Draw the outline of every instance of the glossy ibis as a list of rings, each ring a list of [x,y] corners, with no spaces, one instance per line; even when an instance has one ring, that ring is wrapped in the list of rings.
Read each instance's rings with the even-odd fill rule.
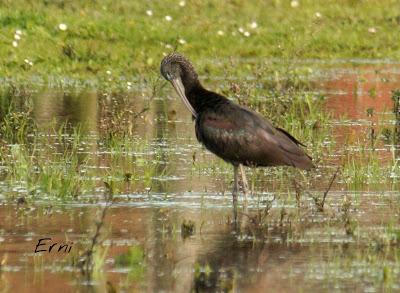
[[[177,53],[172,53],[164,58],[161,63],[161,73],[165,79],[171,82],[177,93],[192,114],[195,121],[196,137],[206,148],[224,160],[232,164],[234,168],[234,177],[233,200],[234,206],[236,206],[238,190],[238,170],[240,166],[243,179],[244,191],[246,196],[246,180],[242,165],[254,167],[263,166],[280,166],[285,165],[307,170],[313,167],[312,160],[299,145],[303,145],[285,130],[275,127],[259,114],[245,107],[238,105],[221,95],[208,90],[201,85],[197,74],[189,60]]]

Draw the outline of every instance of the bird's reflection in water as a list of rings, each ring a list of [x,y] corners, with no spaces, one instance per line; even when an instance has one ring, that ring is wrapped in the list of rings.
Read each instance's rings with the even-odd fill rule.
[[[248,213],[247,201],[242,206],[232,211],[234,220],[236,216],[236,221],[232,221],[230,228],[213,239],[207,250],[199,253],[195,263],[193,281],[191,291],[196,292],[230,292],[239,290],[244,291],[248,290],[253,292],[259,282],[263,282],[265,275],[271,270],[276,270],[277,267],[292,255],[299,252],[298,246],[283,245],[286,241],[287,234],[283,228],[277,229],[267,236],[279,240],[274,244],[264,237],[266,227],[256,226]],[[272,285],[278,289],[276,284]],[[257,231],[258,228],[263,230]]]

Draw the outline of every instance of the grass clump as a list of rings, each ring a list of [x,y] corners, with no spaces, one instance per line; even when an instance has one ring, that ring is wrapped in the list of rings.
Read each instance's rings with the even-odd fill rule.
[[[3,117],[0,121],[0,139],[10,144],[23,143],[29,141],[29,137],[34,137],[37,132],[36,125],[32,118],[33,105],[29,93],[26,93],[23,88],[19,89],[13,85],[1,89],[0,94],[0,117]]]
[[[398,190],[400,181],[399,154],[399,145],[398,126],[400,117],[399,102],[399,91],[393,91],[392,97],[393,103],[393,117],[394,125],[392,129],[385,128],[380,125],[371,125],[367,135],[367,139],[359,138],[355,147],[346,146],[342,162],[343,164],[343,179],[350,188],[354,190],[387,190],[388,186],[392,190]],[[370,117],[373,115],[373,109],[368,110]],[[385,152],[378,152],[379,148],[384,148]],[[381,141],[376,138],[382,138]]]
[[[3,148],[3,163],[6,167],[2,173],[2,177],[10,187],[18,185],[26,191],[25,195],[34,196],[48,196],[56,198],[73,198],[83,193],[85,189],[91,185],[90,182],[83,180],[81,172],[84,168],[82,162],[80,162],[76,153],[77,149],[67,150],[62,153],[56,153],[52,147],[44,147],[42,144],[42,149],[34,148],[41,144],[33,144],[33,149],[27,146],[19,144],[11,145],[8,149]]]

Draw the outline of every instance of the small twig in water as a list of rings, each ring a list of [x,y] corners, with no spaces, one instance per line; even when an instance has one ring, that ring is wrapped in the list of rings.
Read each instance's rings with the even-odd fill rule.
[[[99,221],[96,222],[96,229],[91,241],[90,247],[83,253],[80,263],[80,267],[81,273],[84,277],[85,276],[89,281],[91,277],[91,273],[93,269],[93,256],[96,246],[100,244],[99,238],[102,226],[103,227],[106,215],[109,208],[113,202],[113,189],[108,182],[104,182],[105,186],[106,186],[107,192],[104,196],[105,196],[106,204],[102,211]]]
[[[293,184],[295,189],[296,195],[296,199],[297,207],[300,208],[301,204],[301,190],[299,185],[295,179],[293,179]]]
[[[322,201],[320,201],[318,197],[314,197],[314,200],[316,205],[318,209],[318,211],[322,212],[324,210],[324,206],[326,198],[330,190],[335,179],[337,175],[340,170],[340,167],[338,167],[336,171],[332,177],[327,189],[326,190],[323,195]]]

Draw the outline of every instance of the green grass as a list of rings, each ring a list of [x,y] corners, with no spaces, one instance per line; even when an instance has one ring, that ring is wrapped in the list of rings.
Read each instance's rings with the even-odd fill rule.
[[[181,7],[178,1],[153,1],[144,3],[133,1],[39,1],[7,0],[1,2],[0,23],[2,29],[0,36],[0,76],[5,79],[35,82],[39,80],[52,84],[68,83],[72,79],[104,83],[111,79],[128,81],[137,79],[139,75],[144,79],[157,74],[159,63],[165,53],[171,52],[175,47],[192,59],[202,73],[223,73],[229,65],[221,66],[209,60],[218,59],[250,57],[263,58],[280,58],[284,60],[311,58],[323,59],[338,58],[383,58],[398,59],[400,55],[400,46],[398,2],[394,0],[380,1],[376,0],[366,1],[345,0],[337,1],[299,1],[299,7],[292,8],[289,1],[259,1],[255,2],[237,1],[187,1],[185,6]],[[238,71],[250,74],[259,61],[232,68],[228,72]],[[17,48],[12,44],[16,30],[23,30]],[[68,28],[63,32],[58,26],[63,22]],[[253,20],[258,24],[256,28],[250,27]],[[152,10],[153,16],[147,15],[146,10]],[[173,18],[170,22],[164,18],[168,15]],[[239,32],[241,28],[251,36]]]

